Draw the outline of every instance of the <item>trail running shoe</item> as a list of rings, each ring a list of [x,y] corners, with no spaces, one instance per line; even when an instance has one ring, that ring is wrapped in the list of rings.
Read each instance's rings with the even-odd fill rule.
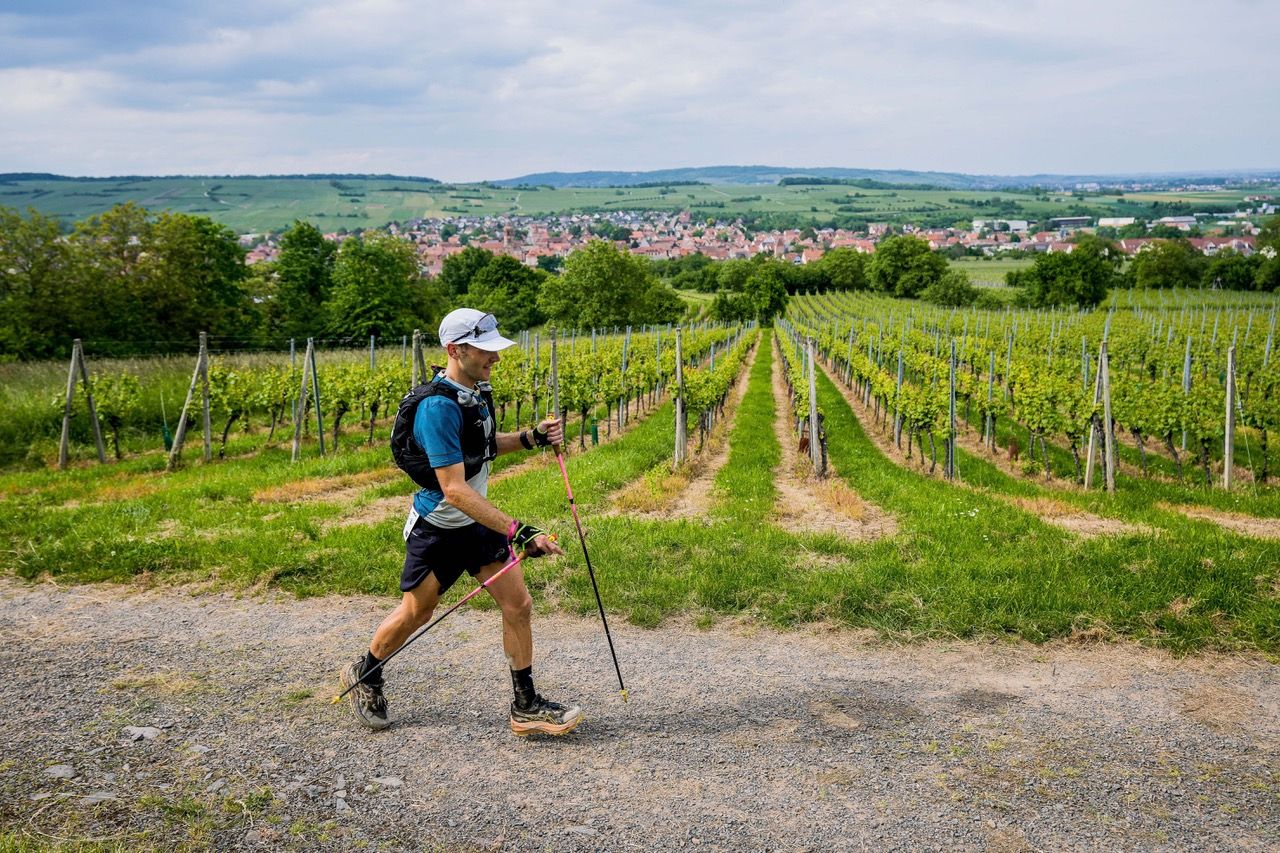
[[[579,706],[567,706],[547,700],[536,693],[534,701],[528,709],[520,709],[513,700],[510,710],[510,727],[517,736],[526,736],[532,733],[538,733],[552,735],[563,735],[575,728],[584,718]]]
[[[374,730],[384,729],[390,725],[387,713],[387,707],[381,683],[371,683],[366,678],[347,694],[356,715],[363,725]],[[341,688],[345,690],[358,681],[361,674],[362,658],[343,668],[340,679]]]

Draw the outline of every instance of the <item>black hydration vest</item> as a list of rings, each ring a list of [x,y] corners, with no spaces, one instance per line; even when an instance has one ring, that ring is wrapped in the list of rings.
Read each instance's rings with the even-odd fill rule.
[[[414,422],[419,405],[429,396],[447,396],[461,408],[463,425],[460,439],[463,455],[465,477],[469,480],[482,470],[485,463],[493,460],[497,456],[496,426],[490,383],[481,382],[475,391],[467,391],[444,379],[439,371],[433,379],[414,388],[400,402],[391,433],[391,450],[394,461],[421,488],[442,491],[436,472],[431,466],[426,453],[414,437]]]

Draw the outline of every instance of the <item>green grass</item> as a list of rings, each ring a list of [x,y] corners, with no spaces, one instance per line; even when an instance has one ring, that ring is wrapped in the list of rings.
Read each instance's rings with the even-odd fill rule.
[[[844,399],[824,376],[818,382],[835,467],[851,487],[898,519],[898,535],[872,542],[852,542],[833,535],[793,535],[767,524],[777,457],[768,341],[763,341],[729,437],[730,463],[716,475],[716,505],[709,519],[651,521],[607,514],[610,494],[670,459],[672,406],[664,403],[617,441],[568,457],[568,469],[607,609],[641,626],[689,617],[704,625],[732,616],[784,628],[817,620],[876,630],[889,638],[1016,637],[1036,642],[1093,630],[1185,651],[1206,648],[1280,650],[1280,543],[1248,539],[1155,507],[1150,490],[1136,489],[1117,495],[1059,493],[1007,476],[979,458],[962,453],[958,463],[967,486],[955,486],[911,472],[887,460],[865,436]],[[263,447],[253,435],[233,440],[231,459],[164,474],[158,453],[115,465],[0,474],[7,512],[0,516],[0,570],[25,578],[158,584],[208,581],[233,590],[273,586],[296,594],[365,593],[395,598],[402,547],[400,513],[374,523],[335,527],[331,522],[373,500],[400,495],[408,506],[408,483],[389,468],[384,442],[345,445],[340,453],[320,458],[311,444],[297,465],[284,447]],[[493,483],[489,496],[506,511],[560,532],[569,555],[530,564],[526,574],[539,606],[590,616],[596,606],[557,469],[544,466]],[[1148,526],[1152,531],[1084,541],[1008,504],[1002,497],[1051,495],[1094,513]],[[307,479],[373,476],[388,476],[355,495],[327,501],[263,502],[260,492],[293,489]],[[501,457],[501,468],[523,457]]]
[[[951,268],[960,270],[966,273],[975,285],[1004,287],[1007,272],[1030,268],[1035,260],[1028,258],[995,258],[967,258],[953,259],[949,261]]]

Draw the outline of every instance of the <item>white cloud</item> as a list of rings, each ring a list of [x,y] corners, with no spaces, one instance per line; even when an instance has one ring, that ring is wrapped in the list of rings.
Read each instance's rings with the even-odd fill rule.
[[[1229,0],[1210,9],[1186,0],[1075,4],[975,2],[751,3],[484,3],[418,4],[396,0],[354,0],[173,11],[165,26],[116,34],[96,6],[59,18],[0,15],[0,81],[7,96],[0,103],[0,168],[84,173],[237,172],[356,170],[405,172],[454,179],[493,178],[546,169],[638,169],[717,163],[874,166],[990,172],[1158,170],[1277,165],[1271,143],[1280,128],[1269,38],[1280,18],[1278,5]]]

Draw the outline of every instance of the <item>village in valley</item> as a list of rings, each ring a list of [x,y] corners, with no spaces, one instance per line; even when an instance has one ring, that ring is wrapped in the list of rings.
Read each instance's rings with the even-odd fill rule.
[[[689,211],[613,211],[607,214],[570,213],[541,217],[498,215],[415,220],[386,226],[388,231],[414,243],[423,274],[439,275],[447,258],[471,247],[516,258],[528,267],[555,266],[557,261],[604,233],[632,254],[655,260],[674,260],[699,253],[713,260],[747,259],[762,254],[800,265],[816,262],[829,250],[844,247],[871,254],[880,240],[898,234],[911,234],[926,241],[932,250],[972,256],[999,256],[1010,252],[1033,253],[1071,252],[1075,246],[1070,237],[1082,232],[1116,236],[1116,245],[1129,257],[1165,237],[1116,235],[1144,227],[1133,217],[1061,216],[1039,222],[1023,219],[973,219],[970,228],[928,228],[887,222],[869,223],[866,230],[812,227],[753,232],[738,219],[728,221],[703,217]],[[1276,196],[1260,195],[1246,198],[1247,207],[1230,214],[1204,214],[1161,217],[1144,225],[1158,233],[1184,232],[1190,245],[1210,257],[1225,249],[1247,256],[1255,252],[1256,219],[1276,213]],[[278,254],[277,235],[242,235],[249,264],[274,260]],[[349,234],[334,231],[324,236],[339,243]]]

